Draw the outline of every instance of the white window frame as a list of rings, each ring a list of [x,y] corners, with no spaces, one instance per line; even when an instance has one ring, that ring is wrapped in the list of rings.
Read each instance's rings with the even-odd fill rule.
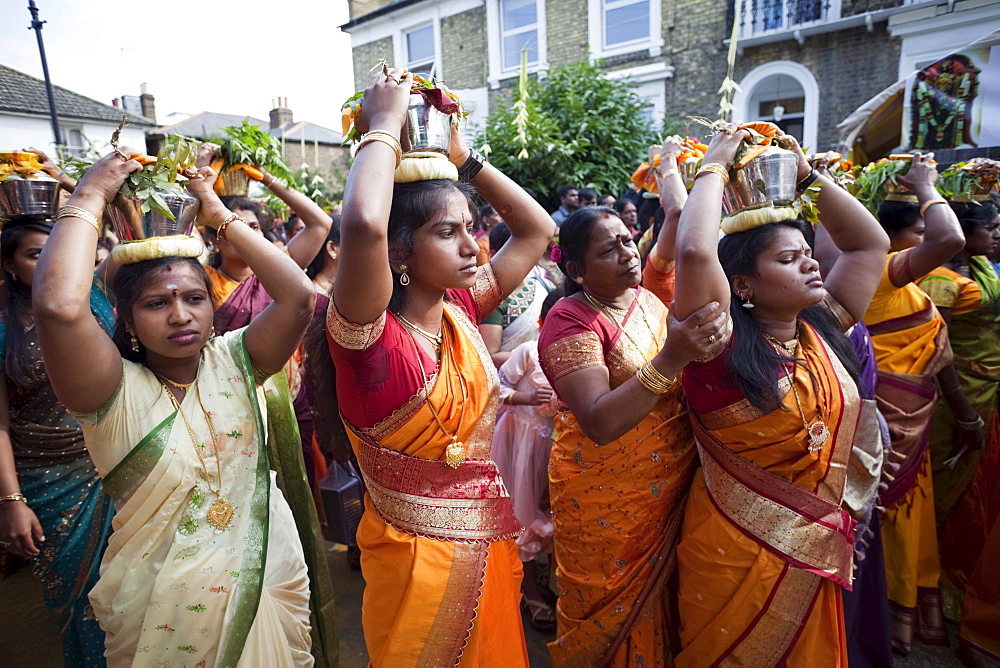
[[[658,124],[662,125],[666,112],[666,97],[665,82],[674,76],[675,68],[662,62],[651,64],[604,73],[608,79],[626,79],[638,85],[635,89],[636,94],[653,108],[653,115],[654,127]]]
[[[410,57],[407,41],[407,35],[412,32],[429,27],[432,27],[433,39],[433,61],[430,71],[432,75],[440,79],[444,78],[441,71],[442,55],[441,51],[440,20],[438,16],[431,19],[408,25],[395,33],[393,47],[395,54],[405,55],[405,65],[409,70],[413,64],[419,65],[427,61],[412,61]]]
[[[502,21],[500,4],[501,0],[486,0],[487,24],[488,76],[488,84],[490,88],[497,89],[501,81],[519,76],[520,65],[513,68],[505,68],[503,57],[503,40]],[[536,6],[536,28],[538,39],[538,60],[534,63],[529,63],[527,69],[529,73],[536,73],[542,77],[549,68],[547,53],[546,8],[545,0],[535,0]]]
[[[733,106],[733,120],[750,121],[757,119],[757,111],[749,108],[753,95],[753,89],[760,83],[772,75],[783,74],[794,78],[802,88],[805,100],[804,104],[803,145],[806,149],[815,152],[824,150],[824,147],[817,146],[820,93],[818,85],[811,71],[803,65],[790,61],[781,60],[766,63],[752,70],[739,83],[740,90],[734,95]]]
[[[647,0],[649,11],[649,30],[648,37],[621,43],[611,46],[605,46],[605,27],[608,4],[613,5],[611,9],[628,4],[632,4],[631,0],[588,0],[588,37],[592,60],[641,51],[648,49],[648,56],[655,58],[661,56],[664,43],[662,36],[661,0]]]
[[[821,4],[830,4],[826,17],[822,17],[816,20],[787,25],[787,8],[789,3],[797,2],[802,0],[781,0],[782,8],[781,14],[782,26],[767,29],[761,28],[755,30],[749,14],[752,6],[752,0],[737,1],[736,11],[741,12],[743,7],[747,7],[748,15],[747,20],[740,28],[740,39],[785,33],[789,33],[806,28],[839,20],[841,16],[841,10],[842,4],[841,0],[820,0]]]

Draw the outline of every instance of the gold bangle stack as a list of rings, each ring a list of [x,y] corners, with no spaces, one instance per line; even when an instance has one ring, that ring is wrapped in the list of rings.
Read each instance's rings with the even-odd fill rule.
[[[216,238],[222,240],[226,240],[226,229],[230,223],[237,222],[245,222],[237,214],[233,213],[223,221],[216,230]]]
[[[660,395],[665,394],[671,390],[677,379],[671,379],[666,377],[656,369],[651,362],[647,362],[636,372],[636,378],[643,387],[652,393]]]
[[[941,197],[935,197],[924,202],[920,207],[919,213],[920,217],[924,217],[928,209],[932,206],[938,204],[948,204],[948,202],[945,198]]]
[[[704,175],[710,173],[715,174],[721,177],[724,185],[728,184],[730,180],[728,168],[718,163],[706,163],[701,166],[695,176],[695,180]]]
[[[83,208],[72,205],[65,205],[58,211],[57,220],[66,217],[73,217],[81,219],[90,224],[99,235],[101,230],[100,222],[95,215]]]
[[[19,493],[9,494],[11,495],[0,496],[0,504],[5,504],[10,502],[19,501],[27,504],[27,498],[23,494]]]
[[[401,146],[399,139],[389,132],[379,130],[375,130],[364,134],[356,144],[352,148],[352,157],[355,157],[360,149],[369,143],[374,141],[384,143],[392,148],[396,156],[396,167],[400,166],[402,153]]]

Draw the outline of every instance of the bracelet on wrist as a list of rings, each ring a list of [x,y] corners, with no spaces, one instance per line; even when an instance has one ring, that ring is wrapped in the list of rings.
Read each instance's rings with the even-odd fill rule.
[[[98,218],[92,213],[81,207],[67,204],[59,209],[56,220],[66,217],[74,217],[83,220],[92,226],[99,235],[101,228]]]
[[[227,240],[226,233],[229,224],[237,221],[242,222],[244,220],[234,213],[233,213],[222,222],[216,230],[217,239],[223,240]]]
[[[643,387],[654,394],[662,395],[670,391],[676,382],[675,378],[668,378],[658,371],[650,361],[639,368],[636,374],[636,378]]]
[[[724,185],[728,184],[730,180],[729,171],[725,166],[719,163],[704,163],[695,175],[694,180],[696,180],[706,174],[714,174],[721,177]]]
[[[378,142],[386,144],[394,151],[396,158],[396,167],[400,166],[402,153],[400,141],[396,136],[389,132],[381,130],[373,130],[364,134],[351,149],[351,156],[356,157],[357,153],[365,146],[372,142]]]
[[[935,197],[926,201],[920,206],[919,214],[922,219],[926,214],[927,210],[933,206],[939,204],[943,204],[947,205],[948,201],[942,197]]]
[[[959,428],[964,431],[975,431],[981,429],[985,426],[985,422],[981,416],[977,415],[976,420],[966,421],[961,420],[956,417],[956,422]]]
[[[9,494],[11,495],[0,496],[0,505],[6,504],[12,502],[19,501],[27,504],[27,498],[23,494],[19,493]]]
[[[809,188],[820,176],[819,172],[814,169],[812,169],[809,174],[796,184],[796,190],[801,192]]]

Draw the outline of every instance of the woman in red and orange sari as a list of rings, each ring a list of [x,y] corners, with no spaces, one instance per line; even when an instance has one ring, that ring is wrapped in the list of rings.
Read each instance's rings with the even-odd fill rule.
[[[974,422],[975,414],[961,390],[953,365],[947,327],[931,300],[913,283],[963,248],[965,242],[957,219],[933,186],[938,176],[931,155],[915,155],[908,171],[898,181],[913,193],[891,193],[877,211],[879,219],[890,239],[890,250],[880,282],[864,318],[870,332],[878,368],[876,395],[879,407],[886,420],[899,467],[889,479],[879,501],[887,509],[881,522],[893,647],[902,654],[910,652],[914,637],[929,645],[948,645],[938,588],[940,571],[933,502],[934,494],[928,445],[931,416],[937,399],[936,378],[956,414]]]
[[[878,470],[847,480],[855,444],[877,445],[878,441],[858,435],[862,407],[857,386],[858,359],[843,331],[864,314],[880,276],[889,242],[877,222],[853,197],[824,177],[815,174],[796,145],[799,184],[820,180],[821,221],[842,253],[824,283],[808,242],[810,229],[790,210],[789,219],[718,237],[723,186],[746,131],[730,126],[712,140],[681,217],[677,240],[676,316],[682,318],[709,299],[730,306],[735,331],[725,351],[713,360],[687,365],[682,378],[702,465],[693,483],[678,549],[682,651],[675,662],[681,667],[724,664],[848,666],[841,589],[851,586],[855,519],[843,507],[858,508],[869,502],[877,484]]]
[[[519,605],[521,566],[514,538],[522,530],[490,452],[499,395],[499,377],[475,325],[520,284],[549,244],[555,229],[550,217],[522,189],[467,148],[456,130],[452,134],[450,162],[444,158],[405,158],[393,182],[413,76],[394,70],[378,75],[365,92],[356,126],[363,131],[346,186],[338,270],[327,318],[329,349],[336,366],[339,406],[367,487],[365,512],[357,532],[365,588],[362,621],[369,658],[374,666],[528,665]],[[491,263],[477,268],[478,246],[472,234],[477,213],[472,188],[455,182],[459,176],[470,180],[475,189],[503,215],[513,236]],[[403,176],[418,163],[419,180]]]
[[[696,463],[689,423],[673,379],[688,360],[720,351],[728,335],[728,317],[718,303],[707,306],[680,323],[672,321],[668,338],[668,310],[657,294],[640,287],[639,255],[629,230],[614,209],[590,206],[572,213],[560,226],[559,262],[568,295],[547,314],[539,341],[540,363],[560,399],[549,471],[559,593],[556,640],[548,645],[555,666],[668,666],[678,648],[674,552],[685,501]],[[657,243],[658,267],[671,273],[676,216],[667,219]],[[660,270],[650,262],[645,276]],[[679,175],[675,184],[683,191]]]

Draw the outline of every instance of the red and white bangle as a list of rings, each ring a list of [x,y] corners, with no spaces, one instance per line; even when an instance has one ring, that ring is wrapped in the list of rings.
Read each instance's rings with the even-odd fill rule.
[[[233,222],[244,222],[242,218],[233,213],[220,224],[216,231],[217,238],[221,240],[226,240],[226,230],[229,224]]]

